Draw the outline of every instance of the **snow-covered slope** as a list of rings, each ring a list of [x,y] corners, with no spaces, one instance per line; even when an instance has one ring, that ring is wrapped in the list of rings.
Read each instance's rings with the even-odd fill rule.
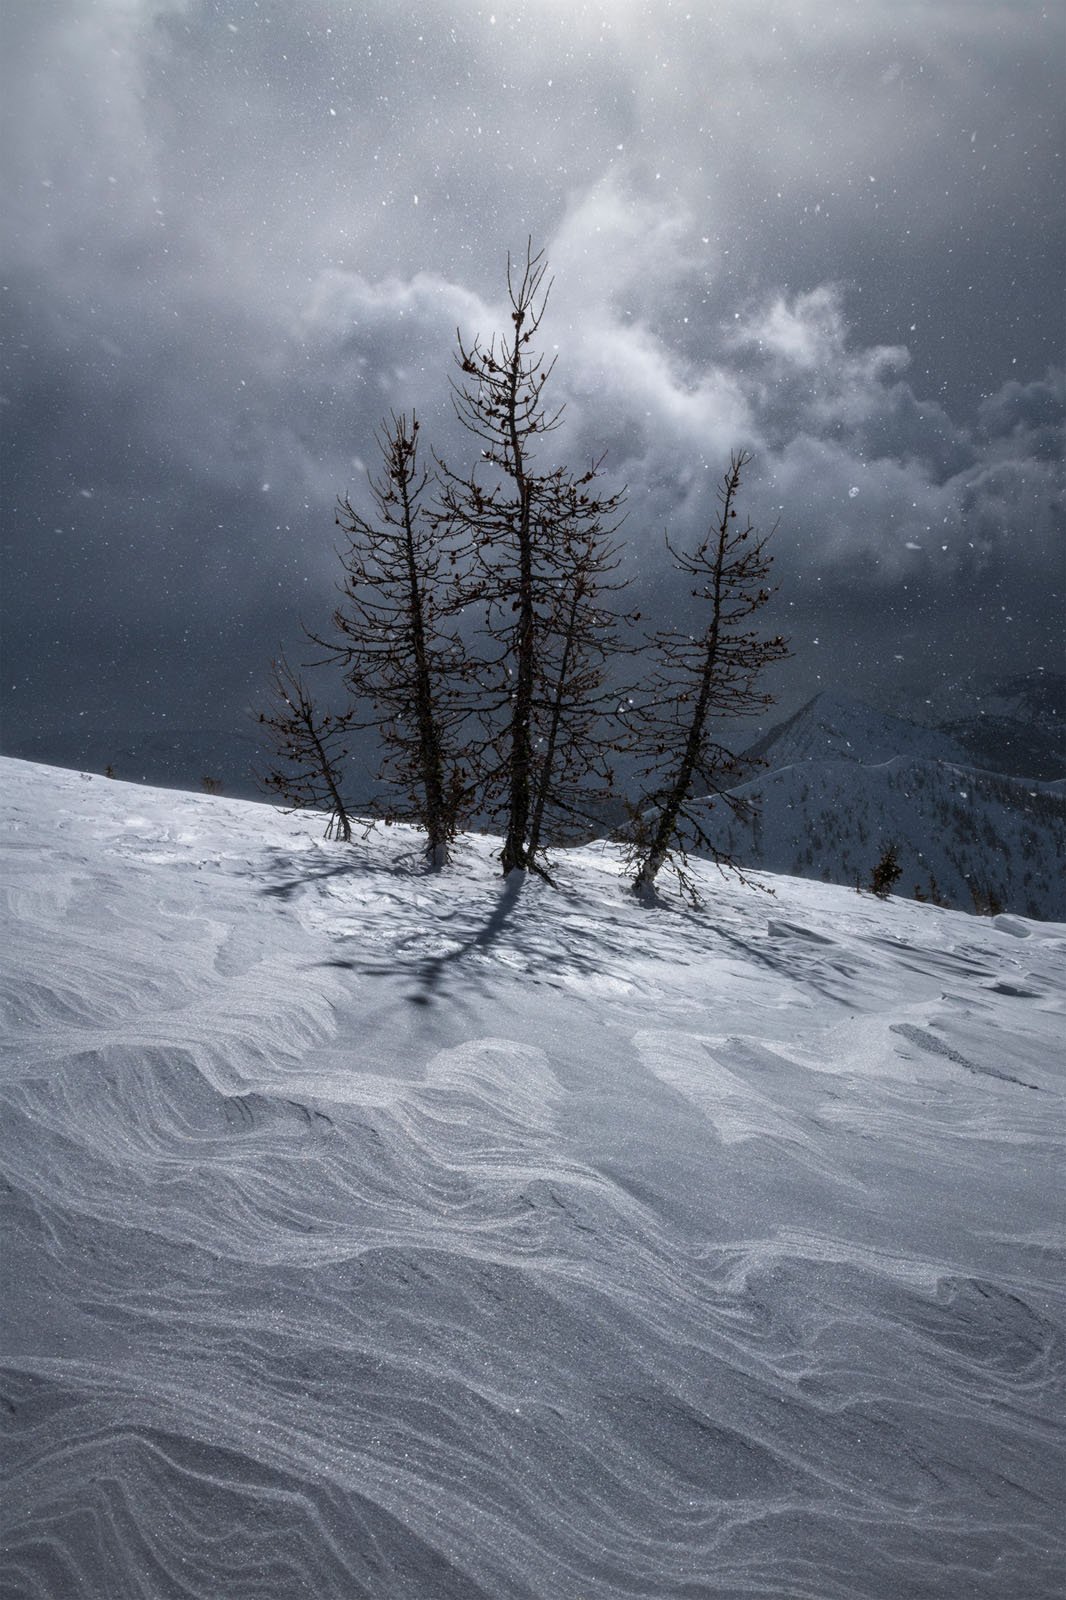
[[[722,806],[716,807],[712,832],[720,847],[742,864],[849,885],[866,884],[886,844],[895,843],[903,870],[899,893],[926,895],[963,910],[990,904],[1039,918],[1066,919],[1066,800],[1059,785],[975,770],[966,751],[943,733],[876,712],[856,702],[826,694],[818,697],[753,748],[768,769],[733,791],[755,804],[750,823],[739,822]]]
[[[970,916],[783,878],[771,898],[704,874],[707,910],[634,904],[609,850],[592,847],[560,858],[559,887],[499,880],[488,841],[465,840],[450,871],[423,877],[412,836],[391,828],[349,848],[321,841],[315,824],[248,804],[127,786],[7,761],[1,764],[4,886],[2,1139],[5,1250],[3,1592],[24,1600],[400,1599],[645,1600],[683,1596],[1036,1600],[1061,1590],[1061,1383],[1066,1365],[1061,1173],[1064,926]]]

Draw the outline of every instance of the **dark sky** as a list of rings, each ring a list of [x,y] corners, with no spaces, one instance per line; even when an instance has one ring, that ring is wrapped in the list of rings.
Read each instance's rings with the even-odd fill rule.
[[[4,739],[50,728],[232,723],[260,698],[270,657],[302,619],[320,626],[333,604],[335,496],[359,489],[383,413],[417,405],[428,441],[461,458],[447,392],[456,327],[486,334],[501,323],[504,260],[530,236],[547,251],[556,282],[544,330],[567,423],[552,441],[579,468],[606,449],[610,471],[630,485],[628,561],[653,616],[683,615],[684,591],[662,561],[662,529],[681,541],[702,529],[731,446],[755,451],[745,506],[762,526],[777,521],[778,624],[791,632],[795,658],[778,676],[784,710],[826,684],[892,708],[942,710],[972,674],[1061,665],[1063,581],[1064,44],[1061,9],[1024,0],[674,3],[664,0],[538,0],[530,5],[307,0],[5,0],[2,29]]]

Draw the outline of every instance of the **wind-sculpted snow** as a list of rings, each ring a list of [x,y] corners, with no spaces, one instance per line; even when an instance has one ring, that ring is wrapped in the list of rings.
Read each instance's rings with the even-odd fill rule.
[[[706,874],[707,910],[634,903],[608,850],[573,851],[557,862],[558,887],[494,877],[491,841],[465,841],[443,875],[424,875],[412,835],[389,828],[345,848],[262,806],[146,790],[4,761],[3,1158],[4,1246],[2,1593],[23,1600],[353,1600],[603,1600],[709,1596],[855,1600],[1047,1597],[1061,1592],[1062,1388],[1066,1365],[1061,1169],[1064,928],[1008,916],[989,920],[782,878],[773,899]]]

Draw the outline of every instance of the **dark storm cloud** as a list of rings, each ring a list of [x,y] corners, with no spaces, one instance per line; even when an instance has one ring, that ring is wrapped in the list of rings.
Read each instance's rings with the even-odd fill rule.
[[[8,730],[85,718],[124,724],[233,718],[250,699],[276,641],[332,605],[334,496],[358,485],[383,413],[415,404],[443,454],[462,455],[446,394],[455,329],[490,331],[503,317],[502,259],[531,235],[547,247],[557,281],[544,331],[568,414],[557,442],[581,460],[607,449],[610,471],[631,485],[630,560],[653,605],[676,612],[685,603],[659,559],[662,527],[682,537],[701,528],[730,447],[754,448],[750,509],[777,533],[781,617],[795,637],[794,693],[843,678],[877,698],[915,697],[976,667],[1056,663],[1061,609],[1061,376],[1062,201],[1061,54],[1052,17],[1035,5],[735,5],[704,11],[651,3],[413,6],[139,0],[22,0],[4,17],[5,721]]]

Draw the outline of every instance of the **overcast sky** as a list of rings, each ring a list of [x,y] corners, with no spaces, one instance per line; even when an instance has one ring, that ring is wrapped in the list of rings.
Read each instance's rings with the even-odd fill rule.
[[[5,0],[2,19],[4,737],[53,726],[228,723],[260,699],[270,657],[300,619],[320,626],[333,604],[335,496],[358,491],[382,414],[412,404],[448,459],[464,455],[447,400],[455,331],[490,333],[500,323],[505,259],[531,236],[548,255],[556,283],[543,331],[568,419],[553,443],[581,469],[595,453],[630,487],[629,564],[653,613],[683,615],[684,591],[662,560],[662,529],[681,541],[702,529],[731,446],[755,451],[745,507],[775,534],[778,615],[796,654],[778,679],[784,709],[830,684],[892,707],[939,709],[972,673],[1061,666],[1063,581],[1064,52],[1062,7],[1021,0],[765,0],[619,0],[401,4],[394,0]]]

